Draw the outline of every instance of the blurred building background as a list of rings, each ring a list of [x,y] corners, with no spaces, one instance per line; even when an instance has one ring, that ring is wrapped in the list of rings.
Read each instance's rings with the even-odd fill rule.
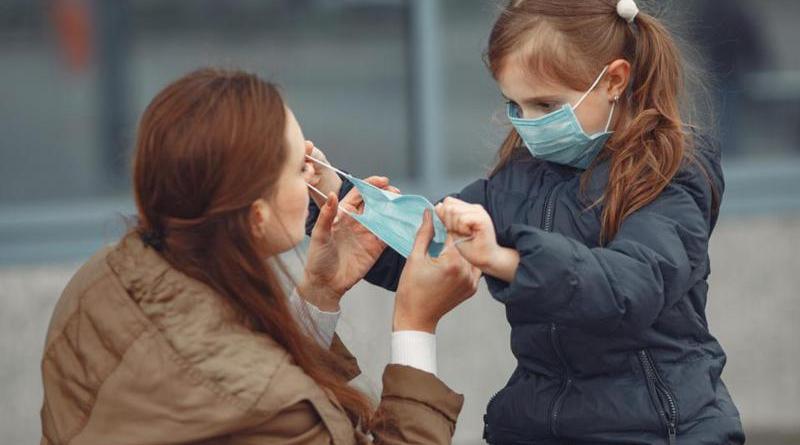
[[[32,443],[38,440],[41,387],[38,365],[50,311],[71,274],[97,247],[115,240],[124,229],[123,217],[133,213],[127,169],[138,117],[154,94],[170,81],[195,68],[211,65],[249,69],[280,85],[308,137],[324,149],[333,163],[358,175],[384,174],[406,190],[437,198],[485,173],[506,130],[501,96],[480,59],[500,0],[0,0],[0,358],[0,443]],[[643,2],[644,9],[662,15],[685,42],[691,58],[707,73],[707,102],[696,84],[692,96],[714,108],[700,106],[697,119],[722,139],[728,183],[720,225],[712,241],[713,272],[709,314],[712,329],[730,354],[725,379],[741,410],[752,444],[800,443],[800,296],[800,32],[800,3],[796,0],[663,0]],[[439,343],[441,375],[468,399],[457,430],[457,443],[481,443],[482,411],[490,395],[504,383],[513,367],[503,309],[483,290],[442,324]],[[342,334],[362,359],[365,375],[362,385],[379,395],[380,372],[387,359],[392,294],[361,284],[347,297]]]

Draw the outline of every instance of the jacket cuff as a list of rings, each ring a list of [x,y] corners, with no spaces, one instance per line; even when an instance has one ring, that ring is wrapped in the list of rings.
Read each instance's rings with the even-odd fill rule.
[[[361,371],[357,361],[357,358],[349,351],[340,338],[338,334],[334,333],[330,351],[340,358],[343,366],[344,376],[348,381],[352,380],[361,374]]]
[[[436,335],[427,332],[415,331],[397,331],[392,333],[391,338],[391,356],[390,363],[413,367],[432,374],[437,375]]]
[[[404,399],[423,404],[441,413],[450,421],[455,423],[462,408],[464,399],[463,395],[456,393],[433,374],[411,367],[402,365],[390,364],[385,369],[383,375],[383,385],[382,398],[390,397]]]

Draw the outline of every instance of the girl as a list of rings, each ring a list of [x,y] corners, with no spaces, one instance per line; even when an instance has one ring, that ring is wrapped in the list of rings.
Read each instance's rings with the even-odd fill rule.
[[[663,25],[628,0],[513,0],[505,7],[492,29],[487,54],[489,68],[508,103],[508,115],[514,127],[500,148],[499,161],[487,179],[480,179],[438,205],[436,211],[452,235],[470,240],[456,245],[463,256],[484,273],[492,296],[503,304],[512,327],[511,348],[519,363],[506,386],[491,399],[486,410],[484,434],[488,443],[563,444],[729,444],[745,442],[739,415],[720,376],[727,357],[708,329],[705,313],[709,272],[708,241],[716,221],[723,184],[719,153],[687,127],[679,102],[682,92],[682,62],[676,45]],[[392,290],[403,267],[403,259],[388,250],[366,278]]]
[[[304,278],[290,297],[286,296],[268,259],[292,248],[303,240],[308,199],[305,154],[309,153],[298,124],[274,87],[252,75],[233,71],[203,70],[190,74],[167,87],[150,103],[140,123],[133,177],[139,224],[116,245],[102,250],[78,271],[63,293],[51,320],[42,365],[45,401],[41,412],[43,444],[262,444],[449,443],[463,399],[435,377],[435,354],[429,341],[440,318],[475,291],[480,274],[454,250],[433,260],[425,254],[434,229],[428,215],[399,285],[395,308],[392,361],[383,374],[384,392],[376,415],[366,397],[346,383],[360,371],[334,333],[341,295],[367,271],[384,248],[382,244],[348,217],[337,217],[337,198],[333,195],[324,205],[311,238]],[[348,211],[358,211],[358,197],[351,194],[341,204]],[[388,187],[385,178],[370,178],[374,186]]]

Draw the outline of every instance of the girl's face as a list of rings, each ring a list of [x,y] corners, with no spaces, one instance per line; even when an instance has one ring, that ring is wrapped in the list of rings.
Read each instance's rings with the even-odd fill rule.
[[[566,86],[556,83],[537,74],[523,64],[524,58],[511,55],[497,78],[499,87],[505,99],[519,105],[523,118],[530,119],[540,118],[559,109],[568,102],[574,107],[585,93],[586,90],[574,90]],[[601,81],[574,111],[584,131],[589,135],[604,131],[611,112],[614,96],[620,96],[627,82],[630,66],[627,61],[617,60],[612,63]],[[615,128],[615,118],[610,128]],[[587,84],[587,90],[591,84]]]
[[[287,108],[287,123],[285,133],[288,155],[272,197],[266,200],[257,200],[251,208],[251,223],[254,236],[261,242],[260,248],[267,256],[291,250],[305,238],[305,223],[308,213],[309,197],[306,184],[309,174],[305,158],[307,148],[302,131],[292,111]]]

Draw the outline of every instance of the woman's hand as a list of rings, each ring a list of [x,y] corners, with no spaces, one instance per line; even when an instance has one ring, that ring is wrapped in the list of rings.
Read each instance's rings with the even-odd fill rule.
[[[306,160],[307,176],[307,182],[321,191],[327,196],[331,192],[338,196],[342,184],[342,180],[334,170],[320,166],[312,161]],[[305,144],[305,154],[325,163],[329,163],[325,155],[320,149],[316,147],[312,141],[307,140]],[[320,208],[325,202],[323,198],[314,192],[310,191],[312,198]]]
[[[470,204],[452,197],[449,197],[435,207],[437,214],[447,229],[448,233],[464,241],[457,241],[455,246],[465,259],[485,273],[508,282],[512,281],[519,261],[519,254],[514,250],[498,246],[493,221],[482,205]]]
[[[475,293],[481,274],[479,270],[468,263],[453,246],[452,238],[448,237],[445,248],[437,259],[430,257],[427,253],[429,244],[434,235],[431,212],[426,211],[411,253],[401,275],[396,296],[393,325],[393,331],[412,330],[434,333],[439,320],[450,311]]]
[[[335,194],[331,192],[327,200],[321,207],[317,222],[312,232],[303,282],[298,287],[299,294],[322,310],[337,311],[342,295],[366,275],[386,247],[384,243],[346,213],[363,213],[364,203],[358,189],[352,189],[342,201],[340,210],[338,200]],[[376,187],[396,191],[385,177],[371,177],[364,180]]]

